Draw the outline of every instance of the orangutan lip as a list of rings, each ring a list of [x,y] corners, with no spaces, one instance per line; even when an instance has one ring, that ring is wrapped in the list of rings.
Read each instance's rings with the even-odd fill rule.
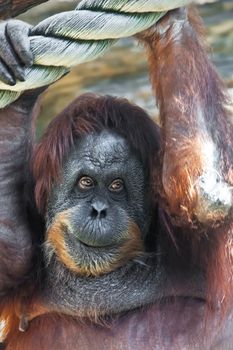
[[[112,248],[112,245],[99,246],[95,245],[88,244],[79,239],[78,240],[79,244],[82,246],[86,247],[88,249],[99,250]]]
[[[95,247],[89,244],[85,243],[79,239],[78,238],[78,242],[82,245],[89,248],[91,248],[89,247],[93,248]]]

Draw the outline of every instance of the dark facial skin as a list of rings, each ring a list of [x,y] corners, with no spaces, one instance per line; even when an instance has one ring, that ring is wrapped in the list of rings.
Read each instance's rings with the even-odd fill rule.
[[[117,134],[105,130],[99,134],[90,134],[77,143],[65,164],[61,184],[54,186],[49,203],[47,215],[47,226],[49,230],[60,213],[66,213],[69,217],[64,234],[65,243],[69,248],[69,252],[76,264],[81,265],[113,263],[117,258],[120,249],[131,240],[132,227],[136,227],[138,232],[137,240],[141,242],[141,250],[143,250],[143,239],[147,233],[149,218],[149,207],[147,202],[148,190],[145,184],[145,178],[140,160],[135,155],[125,140]]]

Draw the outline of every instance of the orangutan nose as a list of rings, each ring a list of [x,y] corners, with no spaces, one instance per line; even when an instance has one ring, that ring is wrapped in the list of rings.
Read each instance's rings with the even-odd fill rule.
[[[102,219],[106,218],[107,214],[107,204],[103,202],[99,201],[95,201],[97,202],[92,203],[91,213],[91,217],[94,219]]]

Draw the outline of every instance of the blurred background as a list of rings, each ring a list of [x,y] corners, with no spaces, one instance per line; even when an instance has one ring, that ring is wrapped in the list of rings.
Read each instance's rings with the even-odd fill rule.
[[[44,96],[41,111],[40,117],[38,121],[38,136],[53,117],[58,113],[70,102],[77,96],[84,92],[89,91],[96,92],[102,94],[110,94],[125,97],[137,104],[146,109],[152,117],[158,120],[158,112],[155,106],[155,102],[151,92],[148,76],[146,59],[143,48],[139,46],[135,40],[129,38],[120,41],[106,54],[103,57],[89,63],[80,65],[75,68],[64,78],[50,87]],[[211,48],[210,53],[211,58],[226,83],[233,98],[233,0],[220,0],[216,2],[207,3],[203,0],[200,1],[204,4],[198,6],[206,26],[207,36],[207,40]],[[49,2],[39,5],[18,17],[32,24],[36,24],[43,19],[56,13],[74,9],[78,1],[68,1],[50,0]]]

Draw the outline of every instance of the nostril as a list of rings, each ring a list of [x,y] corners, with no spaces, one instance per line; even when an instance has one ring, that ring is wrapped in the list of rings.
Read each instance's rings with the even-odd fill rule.
[[[101,219],[105,218],[107,214],[107,210],[105,209],[97,209],[93,206],[92,205],[91,213],[91,217],[95,219],[97,219],[95,218]]]
[[[107,214],[107,210],[106,209],[102,210],[99,214],[99,218],[103,219],[104,218],[105,218]]]
[[[91,217],[94,218],[98,217],[98,211],[94,208],[92,208],[91,213]]]

